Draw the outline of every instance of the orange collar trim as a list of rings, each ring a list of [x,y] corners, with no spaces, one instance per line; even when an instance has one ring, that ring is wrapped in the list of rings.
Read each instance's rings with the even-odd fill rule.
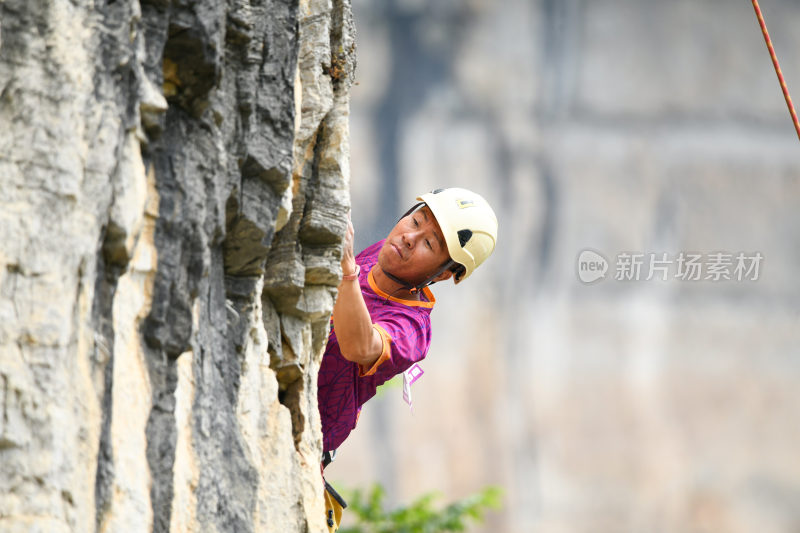
[[[392,297],[378,287],[374,279],[373,273],[373,269],[370,269],[368,276],[368,284],[373,291],[380,296],[391,301],[414,307],[433,308],[436,300],[431,290],[427,287],[423,288],[422,291],[429,301],[417,300],[409,300]]]

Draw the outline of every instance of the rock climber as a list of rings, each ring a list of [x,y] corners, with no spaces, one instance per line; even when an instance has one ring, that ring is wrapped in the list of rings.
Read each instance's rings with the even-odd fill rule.
[[[498,225],[494,211],[480,195],[462,188],[437,189],[418,197],[416,204],[403,215],[385,239],[370,246],[355,256],[353,250],[354,229],[350,221],[343,243],[341,266],[343,274],[333,312],[331,329],[318,377],[318,400],[323,432],[323,467],[329,463],[333,454],[355,427],[363,404],[375,395],[377,387],[398,374],[404,373],[427,355],[431,339],[430,315],[436,300],[427,285],[452,278],[456,284],[467,278],[494,251]],[[336,531],[345,503],[326,481],[326,517],[330,531]]]

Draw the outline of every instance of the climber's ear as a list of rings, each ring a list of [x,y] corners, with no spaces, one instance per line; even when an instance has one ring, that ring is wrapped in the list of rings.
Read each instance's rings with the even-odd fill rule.
[[[453,272],[450,270],[446,270],[443,272],[432,281],[437,282],[444,281],[448,279],[449,279],[453,276]]]

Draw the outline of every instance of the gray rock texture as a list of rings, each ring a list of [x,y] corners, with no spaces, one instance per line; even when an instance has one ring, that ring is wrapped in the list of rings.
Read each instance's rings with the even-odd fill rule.
[[[349,202],[348,95],[355,67],[354,27],[348,1],[237,0],[45,1],[7,0],[0,3],[0,497],[0,530],[5,532],[168,531],[322,531],[324,526],[319,458],[321,443],[316,397],[316,377],[339,277],[339,255]]]

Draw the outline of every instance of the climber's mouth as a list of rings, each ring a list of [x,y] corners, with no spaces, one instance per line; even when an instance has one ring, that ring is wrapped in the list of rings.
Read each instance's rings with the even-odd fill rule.
[[[403,259],[403,256],[398,246],[395,245],[390,243],[391,246],[401,259]]]

